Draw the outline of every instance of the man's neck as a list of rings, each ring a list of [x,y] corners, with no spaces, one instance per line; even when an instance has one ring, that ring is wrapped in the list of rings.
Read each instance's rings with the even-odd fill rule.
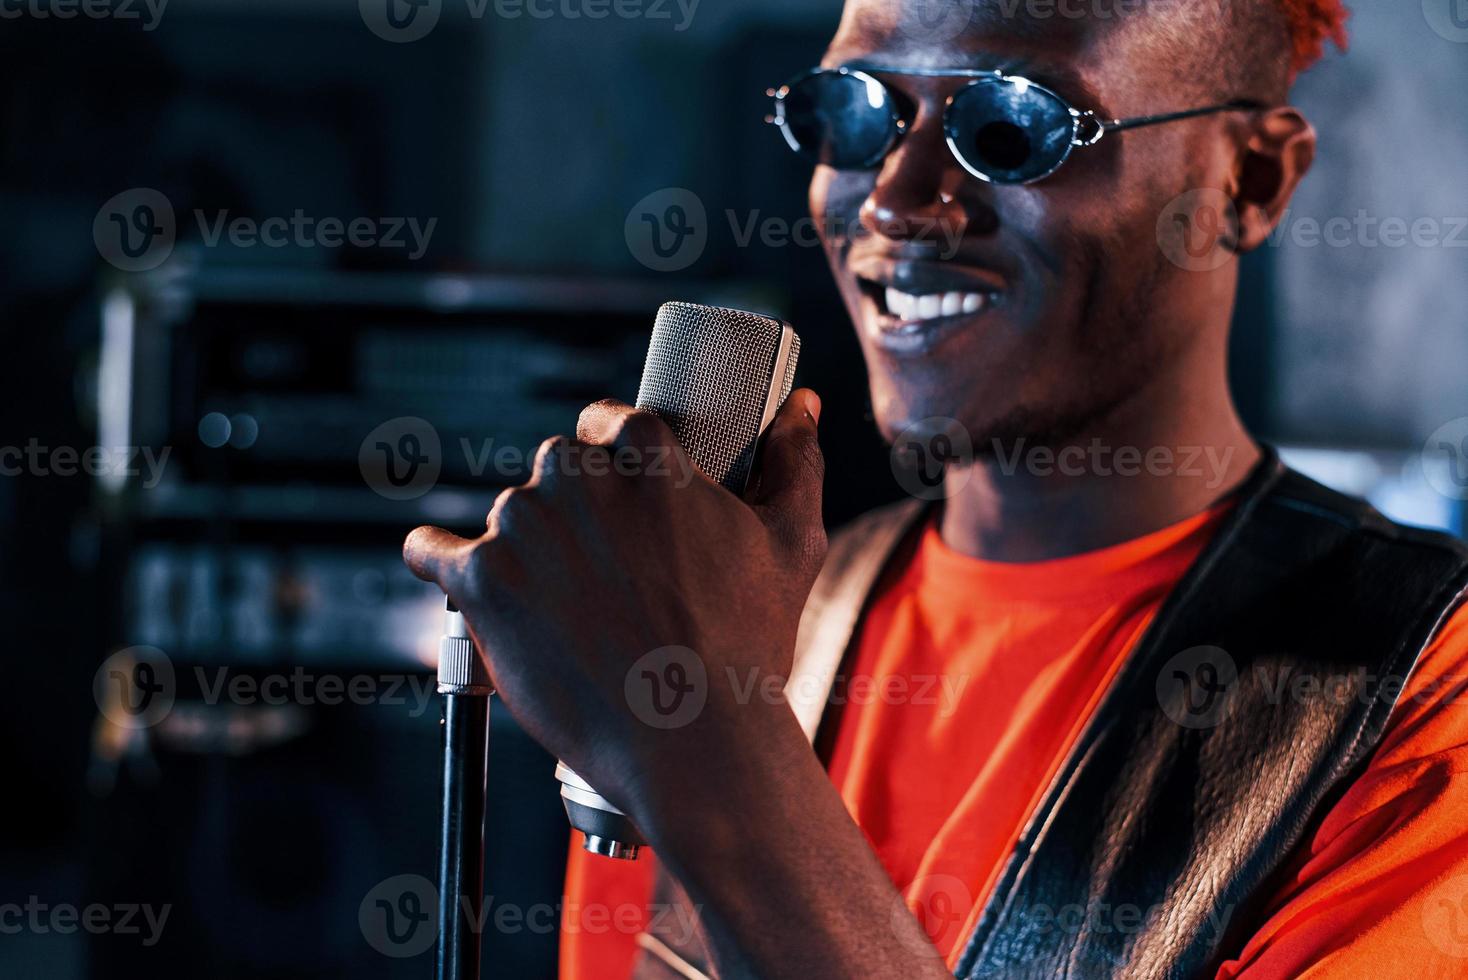
[[[1260,450],[1244,428],[1221,379],[1203,392],[1185,385],[1158,384],[1117,409],[1092,430],[1053,446],[1018,440],[1005,447],[974,447],[983,451],[971,466],[951,469],[945,479],[949,493],[941,518],[943,540],[960,553],[991,560],[1020,562],[1045,560],[1094,550],[1145,535],[1203,511],[1239,486],[1260,459]]]

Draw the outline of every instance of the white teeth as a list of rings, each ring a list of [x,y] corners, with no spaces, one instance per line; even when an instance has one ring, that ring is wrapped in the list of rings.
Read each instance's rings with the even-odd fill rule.
[[[961,314],[972,314],[980,311],[988,305],[989,295],[984,293],[949,291],[951,292],[916,295],[906,293],[891,287],[885,287],[885,301],[888,312],[900,321],[920,321]]]
[[[906,320],[912,317],[916,308],[916,298],[891,287],[887,287],[885,297],[888,310],[900,319]]]

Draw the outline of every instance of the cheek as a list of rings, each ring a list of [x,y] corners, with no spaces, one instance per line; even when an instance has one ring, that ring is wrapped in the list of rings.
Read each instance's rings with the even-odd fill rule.
[[[819,219],[825,212],[826,203],[829,197],[830,189],[834,174],[828,167],[818,166],[814,170],[808,190],[807,200],[809,213],[816,220],[818,228],[823,226]]]
[[[861,233],[859,221],[861,206],[871,192],[875,174],[867,172],[843,172],[819,165],[813,175],[808,196],[808,205],[812,216],[821,228],[829,248],[838,248],[847,243],[850,238]]]
[[[859,299],[854,282],[845,272],[845,258],[853,236],[862,233],[859,223],[860,206],[869,193],[870,175],[859,173],[841,172],[819,165],[813,173],[808,192],[808,208],[819,234],[823,249],[836,282],[851,312],[855,316]]]

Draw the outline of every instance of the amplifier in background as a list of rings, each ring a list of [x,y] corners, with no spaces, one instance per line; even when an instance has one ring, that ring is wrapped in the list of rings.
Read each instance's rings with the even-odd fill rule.
[[[123,591],[117,611],[117,642],[155,646],[193,658],[247,663],[286,660],[431,663],[437,635],[437,593],[402,570],[396,551],[404,531],[422,522],[475,529],[501,487],[524,481],[540,439],[573,430],[578,412],[588,402],[608,395],[634,399],[653,314],[667,295],[658,283],[491,277],[277,271],[195,271],[180,263],[132,280],[106,298],[97,392],[103,445],[145,447],[134,475],[104,474],[99,495]],[[746,290],[680,285],[680,295],[732,305],[767,304]]]
[[[94,936],[90,948],[96,977],[411,977],[429,970],[431,948],[377,949],[358,918],[373,889],[404,874],[435,879],[439,719],[432,672],[442,620],[442,593],[409,574],[398,553],[404,532],[427,521],[474,533],[499,489],[525,479],[525,462],[544,435],[572,431],[581,406],[603,396],[634,398],[654,313],[666,296],[656,284],[359,274],[200,272],[175,265],[131,281],[106,297],[96,396],[101,445],[147,448],[157,465],[97,479],[102,581],[118,583],[105,614],[106,655],[130,646],[161,651],[174,675],[175,697],[165,718],[131,733],[98,720],[89,783],[99,798],[86,859],[89,892],[174,904],[174,920],[152,948]],[[544,928],[487,931],[483,955],[504,976],[553,976],[567,832],[550,759],[502,710],[493,714],[489,815],[486,889],[496,905],[533,910]],[[682,298],[769,308],[767,300],[682,285]],[[282,703],[264,693],[295,690],[298,680],[312,696]],[[357,683],[382,698],[327,697]],[[223,681],[261,694],[245,703]]]

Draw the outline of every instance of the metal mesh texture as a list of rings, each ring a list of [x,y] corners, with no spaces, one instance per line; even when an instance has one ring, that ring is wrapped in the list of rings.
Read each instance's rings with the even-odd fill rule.
[[[742,493],[748,480],[765,407],[771,388],[777,386],[781,404],[792,388],[800,340],[794,336],[783,377],[773,377],[784,324],[777,319],[744,311],[671,301],[659,308],[637,399],[637,407],[655,413],[670,426],[682,446],[705,473],[735,493]]]

